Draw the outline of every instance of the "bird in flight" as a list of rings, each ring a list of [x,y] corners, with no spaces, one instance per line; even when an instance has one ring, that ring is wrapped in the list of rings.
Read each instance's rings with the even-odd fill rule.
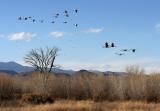
[[[111,43],[111,47],[115,48],[113,47],[115,47],[114,43]]]
[[[130,50],[126,49],[121,49],[121,51],[122,51],[126,52]]]
[[[136,51],[136,49],[131,49],[131,50],[134,54]]]
[[[108,43],[109,42],[106,42],[104,48],[114,48],[115,46],[114,42],[113,44],[112,42],[110,46]]]
[[[66,24],[69,22],[65,21],[62,23]]]
[[[47,20],[46,19],[42,20],[44,19],[37,19],[30,15],[28,16],[20,16],[16,18],[20,21],[21,20],[25,21],[29,21],[33,23],[46,23]],[[51,21],[49,22],[53,24],[55,23],[54,19],[57,18],[61,17],[64,13],[64,16],[62,17],[70,17],[70,11],[68,10],[64,10],[64,11],[60,13],[61,12],[57,12],[53,13],[52,17],[53,17]],[[74,12],[72,13],[79,13],[79,10],[77,9],[73,9]],[[64,20],[62,23],[66,24],[69,23],[67,20]],[[79,24],[76,23],[75,25],[74,23],[72,24],[76,27],[79,27]],[[111,47],[115,47],[113,43],[111,46]]]
[[[76,12],[74,13],[78,13],[78,9],[73,10]]]
[[[18,17],[18,20],[22,20],[22,17]]]
[[[69,14],[67,10],[64,11],[64,16],[69,17]]]
[[[33,23],[37,20],[33,19],[33,21],[32,19]]]
[[[30,16],[27,18],[31,19],[33,17]]]
[[[115,53],[115,54],[120,56],[124,55],[124,53]]]
[[[67,13],[64,14],[66,15],[64,16],[69,17],[69,14]]]
[[[56,15],[55,13],[55,18],[58,18],[60,14],[58,12]]]
[[[19,19],[17,20],[23,20],[27,21],[28,20],[33,18],[30,16],[22,18],[21,16],[17,18]]]
[[[53,24],[56,22],[54,21],[50,22]]]
[[[24,20],[28,20],[27,16],[26,18],[25,16]]]
[[[44,23],[44,20],[40,20],[40,23]]]
[[[66,10],[63,12],[66,14],[68,14],[68,11]]]
[[[106,41],[105,46],[105,48],[109,48],[109,45]]]
[[[74,24],[74,26],[78,27],[78,24]]]

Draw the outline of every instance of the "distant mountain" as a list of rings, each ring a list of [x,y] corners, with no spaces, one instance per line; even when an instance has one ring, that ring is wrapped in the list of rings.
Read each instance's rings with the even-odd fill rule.
[[[76,72],[72,70],[66,70],[55,68],[53,68],[53,72],[58,73],[63,73],[70,74],[74,74]]]
[[[79,75],[84,76],[89,75],[87,76],[94,75],[98,75],[96,73],[88,71],[89,70],[79,70],[81,71],[77,71],[73,74],[75,75]]]
[[[0,62],[0,73],[6,73],[14,75],[17,74],[21,73],[22,74],[31,74],[34,70],[34,68],[32,67],[24,66],[19,64],[15,62]],[[52,72],[53,71],[56,74],[63,74],[67,75],[65,74],[73,75],[71,74],[80,75],[89,75],[94,74],[94,75],[98,74],[102,74],[107,76],[108,75],[122,76],[126,74],[125,72],[114,72],[108,71],[104,72],[93,70],[82,70],[78,71],[70,70],[65,70],[57,68],[53,68]]]
[[[30,73],[35,70],[34,69],[33,67],[24,66],[19,64],[15,62],[0,62],[0,72],[2,72],[12,74],[23,73],[23,74],[28,72]],[[64,69],[53,68],[53,72],[57,73],[61,73],[72,74],[76,71],[70,70],[62,70]]]
[[[124,72],[117,72],[107,71],[102,73],[107,76],[108,75],[121,76],[123,76],[127,74]]]
[[[14,71],[18,73],[27,72],[33,71],[33,68],[32,67],[24,66],[21,65],[15,62],[0,62],[0,70],[5,70]]]

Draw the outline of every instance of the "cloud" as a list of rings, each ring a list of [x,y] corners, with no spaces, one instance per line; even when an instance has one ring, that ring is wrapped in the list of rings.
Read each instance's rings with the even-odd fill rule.
[[[54,31],[55,32],[51,32],[50,35],[55,38],[59,38],[64,36],[65,33],[64,32]]]
[[[160,64],[160,60],[158,58],[144,57],[142,58],[133,59],[117,60],[110,61],[107,63],[111,66],[110,69],[112,71],[125,71],[125,70],[127,66],[131,66],[133,65],[138,66],[146,71],[146,73],[159,72],[160,72],[160,68],[159,70]]]
[[[146,73],[159,72],[160,72],[160,59],[156,58],[153,58],[146,57],[142,58],[133,59],[117,60],[111,60],[106,63],[96,63],[86,62],[80,61],[82,62],[77,61],[63,62],[60,63],[62,68],[65,69],[70,69],[78,71],[79,70],[83,69],[90,70],[107,71],[115,71],[119,72],[119,71],[121,72],[126,71],[126,67],[128,66],[132,66],[133,65],[138,66],[143,69],[144,69]]]
[[[16,41],[29,41],[34,37],[38,35],[24,32],[19,32],[21,33],[15,33],[9,36],[9,40]]]
[[[155,28],[157,32],[160,32],[160,23],[156,24]]]
[[[106,71],[109,67],[110,69],[110,65],[106,64],[102,64],[96,63],[98,64],[94,63],[80,62],[64,62],[66,63],[61,63],[61,67],[64,69],[70,69],[78,71],[79,70],[83,69],[87,70],[91,70]]]
[[[84,32],[89,33],[97,34],[102,32],[103,30],[103,28],[91,28],[89,29]]]

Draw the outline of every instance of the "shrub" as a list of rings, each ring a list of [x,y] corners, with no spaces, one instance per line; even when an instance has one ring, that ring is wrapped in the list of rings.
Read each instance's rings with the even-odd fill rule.
[[[148,77],[147,81],[147,85],[146,89],[147,93],[147,101],[152,102],[160,102],[160,75],[153,75],[149,77]]]
[[[40,104],[53,103],[54,101],[52,97],[51,99],[51,97],[47,95],[37,94],[25,94],[23,95],[22,96],[21,101],[22,103],[35,104]]]
[[[124,86],[125,98],[125,99],[130,100],[145,100],[146,98],[147,91],[146,89],[147,77],[144,75],[132,75],[125,77],[124,83],[123,88]]]
[[[14,89],[13,86],[14,86],[12,77],[10,76],[4,75],[0,75],[0,100],[8,100],[13,98]]]

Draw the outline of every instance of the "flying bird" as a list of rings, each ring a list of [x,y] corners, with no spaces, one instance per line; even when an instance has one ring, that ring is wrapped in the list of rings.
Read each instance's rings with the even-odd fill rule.
[[[136,51],[136,49],[131,49],[131,50],[134,54]]]
[[[69,14],[67,10],[64,11],[64,16],[69,17]]]
[[[68,11],[66,10],[63,12],[66,14],[68,14]]]
[[[78,24],[74,24],[74,26],[78,27]]]
[[[24,20],[28,20],[27,16],[26,18],[25,16]]]
[[[53,24],[56,22],[54,21],[50,22]]]
[[[64,16],[69,17],[69,14],[67,13],[64,14],[66,15]]]
[[[115,44],[113,43],[111,43],[111,47],[114,48],[115,46]]]
[[[120,56],[124,55],[124,53],[115,53],[115,54]]]
[[[37,20],[33,19],[33,21],[32,19],[33,23]]]
[[[55,16],[55,18],[58,18],[60,14],[58,12]]]
[[[78,9],[73,10],[76,12],[74,13],[78,13]]]
[[[44,23],[44,20],[40,20],[40,23]]]
[[[109,45],[106,41],[105,46],[105,48],[109,48]]]
[[[104,48],[112,48],[116,47],[114,43],[111,43],[111,45],[108,44],[108,42],[106,42]]]
[[[30,16],[27,18],[31,19],[33,17]]]
[[[18,17],[18,20],[22,20],[22,17]]]
[[[130,50],[126,49],[121,49],[121,51],[122,51],[126,52]]]
[[[62,23],[66,24],[69,22],[65,21]]]

